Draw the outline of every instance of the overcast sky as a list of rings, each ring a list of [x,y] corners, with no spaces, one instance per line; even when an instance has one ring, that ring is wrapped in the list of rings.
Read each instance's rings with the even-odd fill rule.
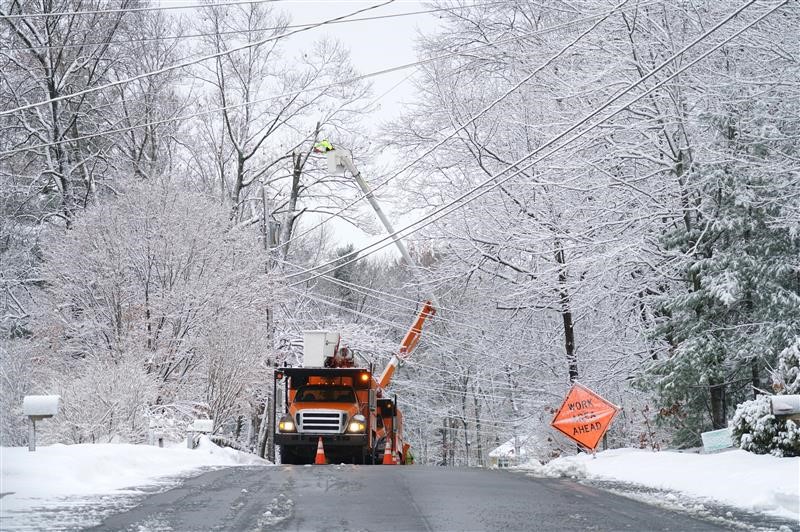
[[[326,36],[338,39],[350,51],[353,65],[360,73],[365,74],[415,62],[417,58],[415,50],[415,43],[418,32],[429,33],[436,29],[437,19],[433,14],[416,14],[375,20],[334,24],[310,30],[291,37],[286,43],[286,49],[299,51],[308,48],[312,42]],[[413,88],[408,78],[414,73],[414,69],[408,69],[371,78],[373,93],[372,97],[380,107],[370,121],[373,127],[397,117],[403,109],[403,103],[414,99]],[[312,24],[339,17],[382,3],[380,0],[317,1],[309,0],[276,0],[273,6],[288,13],[291,18],[291,24]],[[410,13],[430,9],[417,0],[395,0],[390,4],[355,15],[351,18],[359,18]],[[336,239],[343,243],[352,242],[359,248],[376,239],[354,229],[348,223],[332,223]],[[160,0],[161,6],[198,6],[198,0]],[[391,214],[391,198],[383,197],[384,207]],[[190,17],[195,10],[188,7],[177,11]],[[396,228],[409,220],[392,220]],[[385,249],[387,253],[394,254],[393,246]],[[220,4],[230,3],[234,0],[218,0]]]
[[[333,25],[297,35],[299,46],[326,35],[338,39],[350,50],[354,67],[362,73],[374,72],[416,61],[415,43],[418,30],[427,33],[436,30],[437,19],[431,13]],[[372,78],[373,98],[377,99],[381,109],[373,116],[375,126],[398,116],[405,102],[411,101],[414,97],[413,87],[407,79],[414,69],[408,69]],[[278,6],[289,13],[294,24],[313,23],[347,14],[380,3],[380,0],[323,1],[285,0],[278,2]],[[396,0],[391,4],[354,16],[358,18],[414,12],[428,9],[420,1]],[[351,242],[361,248],[381,237],[371,237],[354,229],[348,224],[341,222],[333,224],[336,239],[343,243]],[[392,210],[391,198],[385,195],[380,199],[396,228],[410,221],[409,217],[398,217]],[[378,253],[399,256],[394,247],[390,246]],[[375,176],[366,175],[367,181],[374,181]]]
[[[333,24],[303,32],[289,38],[285,44],[287,50],[301,50],[307,48],[314,42],[325,36],[337,38],[350,52],[354,66],[362,75],[416,61],[415,42],[417,31],[433,32],[438,21],[434,15],[425,13],[374,20]],[[293,25],[312,24],[339,17],[380,4],[387,0],[348,0],[344,1],[288,0],[273,0],[275,8],[288,13]],[[375,118],[377,122],[397,117],[402,107],[401,102],[408,101],[413,97],[410,83],[406,79],[413,71],[409,69],[370,78],[373,85],[373,98],[377,99],[381,107]],[[351,18],[358,18],[403,14],[431,9],[414,0],[395,0],[390,4],[363,12]],[[197,0],[159,0],[162,6],[196,6],[201,3]],[[195,10],[188,7],[177,12],[190,17]],[[235,0],[217,0],[221,4],[230,3]]]
[[[436,18],[429,13],[400,17],[332,25],[298,35],[297,39],[308,42],[324,35],[332,36],[341,41],[350,51],[354,65],[363,74],[417,61],[414,46],[418,29],[428,32],[436,28]],[[285,0],[275,4],[291,15],[294,23],[299,24],[313,23],[343,15],[378,4],[380,0],[323,1]],[[413,97],[410,83],[404,81],[413,70],[404,70],[372,78],[375,98],[380,98],[381,110],[376,118],[382,120],[393,118],[398,114],[401,108],[400,102],[407,101]],[[396,0],[390,4],[355,16],[354,18],[405,13],[427,10],[420,2],[409,0]]]

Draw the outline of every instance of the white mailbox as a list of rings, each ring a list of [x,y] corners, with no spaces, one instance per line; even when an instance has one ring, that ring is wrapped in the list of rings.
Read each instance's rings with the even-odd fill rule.
[[[60,395],[34,395],[30,396],[25,396],[23,400],[23,414],[30,417],[45,418],[51,417],[57,415],[61,400]]]
[[[29,451],[35,451],[36,445],[36,421],[42,420],[57,415],[61,400],[60,395],[33,395],[31,396],[25,396],[23,400],[23,414],[29,418],[30,422],[28,444]]]
[[[771,407],[772,414],[782,416],[793,416],[800,415],[800,395],[775,395],[770,397]]]

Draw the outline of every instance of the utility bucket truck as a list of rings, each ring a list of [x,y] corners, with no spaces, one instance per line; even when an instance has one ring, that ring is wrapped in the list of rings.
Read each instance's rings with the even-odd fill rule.
[[[338,334],[325,331],[308,331],[304,333],[303,367],[285,367],[277,369],[275,378],[283,381],[285,412],[280,419],[274,441],[280,449],[281,464],[314,464],[322,441],[325,459],[330,463],[370,464],[375,463],[406,463],[409,448],[402,436],[403,418],[395,397],[389,398],[385,390],[399,364],[410,355],[419,341],[423,324],[435,311],[431,303],[426,302],[402,342],[398,353],[394,355],[380,376],[376,377],[370,368],[356,367],[352,351],[342,345]]]
[[[321,331],[310,331],[304,334],[304,363],[302,368],[280,368],[275,374],[277,379],[284,380],[285,412],[275,432],[275,442],[281,452],[281,462],[287,464],[305,464],[327,462],[403,464],[407,461],[409,447],[402,438],[403,417],[397,406],[397,397],[389,398],[386,391],[395,370],[413,351],[418,343],[425,320],[435,314],[434,302],[427,301],[401,343],[400,348],[377,379],[370,368],[356,368],[352,353],[345,347],[340,347],[339,335]],[[330,174],[346,171],[351,173],[408,265],[414,265],[410,254],[382,210],[364,178],[354,164],[349,151],[323,140],[315,144],[314,151],[325,154]]]

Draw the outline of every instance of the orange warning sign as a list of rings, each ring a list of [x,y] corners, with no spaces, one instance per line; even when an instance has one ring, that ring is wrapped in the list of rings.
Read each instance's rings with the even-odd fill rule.
[[[558,430],[582,446],[590,450],[594,450],[611,424],[619,409],[614,405],[581,384],[575,383],[571,389],[562,405],[551,422],[551,426]]]

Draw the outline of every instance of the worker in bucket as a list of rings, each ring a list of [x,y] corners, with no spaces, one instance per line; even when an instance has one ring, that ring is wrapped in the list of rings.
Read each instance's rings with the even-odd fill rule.
[[[314,151],[318,153],[325,153],[331,151],[335,151],[333,146],[327,139],[323,139],[316,143],[314,147]]]

